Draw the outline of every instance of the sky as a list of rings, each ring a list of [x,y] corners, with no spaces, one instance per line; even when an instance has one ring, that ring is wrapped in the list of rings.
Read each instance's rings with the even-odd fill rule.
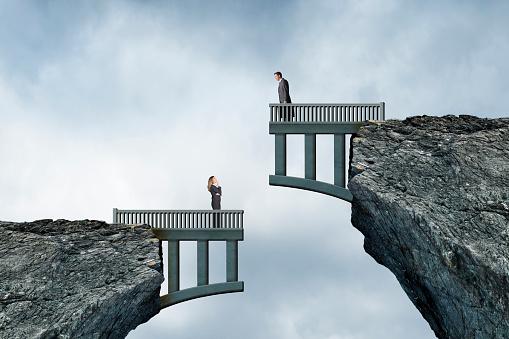
[[[205,190],[208,177],[215,174],[223,189],[222,209],[244,210],[245,238],[239,245],[239,278],[245,282],[245,292],[201,298],[169,307],[129,334],[128,338],[317,339],[435,339],[432,330],[403,292],[394,276],[363,251],[363,237],[350,223],[350,203],[317,193],[268,185],[268,176],[274,173],[274,137],[268,134],[269,104],[277,102],[277,84],[272,73],[280,70],[289,82],[293,103],[386,103],[386,119],[401,119],[417,115],[467,114],[491,118],[508,117],[509,57],[509,2],[464,0],[420,1],[397,0],[235,1],[231,0],[147,1],[132,0],[76,1],[0,1],[0,221],[31,221],[40,219],[97,220],[112,221],[112,209],[210,209],[210,194]],[[333,182],[332,136],[317,136],[317,179]],[[303,136],[288,136],[288,175],[304,177]],[[195,243],[181,244],[181,288],[195,286]],[[224,243],[211,243],[210,282],[225,281]]]

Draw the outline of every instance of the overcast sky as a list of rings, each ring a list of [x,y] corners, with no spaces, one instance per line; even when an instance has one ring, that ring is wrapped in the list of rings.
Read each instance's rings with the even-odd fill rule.
[[[245,240],[239,244],[239,278],[245,282],[245,292],[204,298],[172,306],[129,334],[128,338],[317,339],[427,339],[436,337],[400,287],[393,275],[364,252],[362,235],[350,225],[350,204],[321,194],[268,185],[268,176],[274,172],[274,137],[268,134],[269,103],[278,101],[274,71],[280,71],[289,82],[292,99],[295,103],[386,102],[386,117],[402,119],[414,115],[468,114],[492,118],[508,116],[509,61],[509,1],[452,1],[356,0],[274,1],[193,0],[183,1],[0,1],[0,221],[31,221],[39,219],[96,219],[112,222],[112,209],[210,209],[210,194],[205,190],[208,177],[215,174],[223,188],[223,209],[245,209]],[[322,136],[318,138],[318,179],[332,183],[332,137]],[[288,142],[288,175],[304,176],[303,137],[291,136]],[[196,280],[194,243],[182,244],[182,287],[193,287]],[[211,282],[225,281],[224,243],[211,244]]]

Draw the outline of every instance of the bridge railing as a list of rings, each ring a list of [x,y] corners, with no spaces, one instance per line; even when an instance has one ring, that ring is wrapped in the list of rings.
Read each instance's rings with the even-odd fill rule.
[[[203,229],[214,228],[243,229],[243,217],[244,211],[240,210],[119,210],[115,208],[113,210],[113,223],[136,224],[144,223],[149,225],[153,228],[167,228],[190,229]]]
[[[374,104],[342,104],[338,103],[332,104],[299,104],[295,103],[289,104],[269,104],[270,112],[270,122],[286,122],[290,121],[297,122],[347,122],[373,120],[385,120],[385,103],[381,102]]]

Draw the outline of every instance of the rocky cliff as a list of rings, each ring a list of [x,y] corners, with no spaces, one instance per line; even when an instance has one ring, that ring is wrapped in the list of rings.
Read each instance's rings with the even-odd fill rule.
[[[509,119],[482,119],[471,116],[456,116],[435,117],[421,116],[409,118],[403,121],[367,122],[353,140],[349,187],[354,197],[352,205],[352,224],[365,235],[364,248],[377,262],[387,267],[394,273],[404,290],[439,338],[509,338]]]
[[[127,333],[159,312],[159,290],[163,280],[160,244],[147,225],[130,226],[93,221],[42,220],[29,223],[0,222],[0,338],[124,338]]]

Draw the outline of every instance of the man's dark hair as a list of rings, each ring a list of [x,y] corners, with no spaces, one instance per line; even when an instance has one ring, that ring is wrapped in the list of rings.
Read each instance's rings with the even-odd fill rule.
[[[275,72],[274,75],[278,75],[278,76],[282,77],[282,73],[280,72]]]

